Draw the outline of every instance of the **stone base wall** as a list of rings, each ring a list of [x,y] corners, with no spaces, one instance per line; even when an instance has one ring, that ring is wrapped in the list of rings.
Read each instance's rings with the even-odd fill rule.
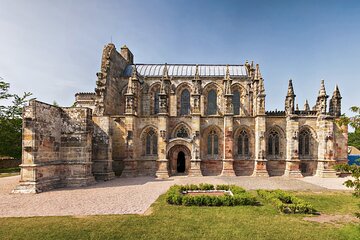
[[[214,176],[221,175],[222,170],[223,166],[223,162],[220,160],[202,160],[201,163],[201,171],[203,176]]]
[[[156,160],[139,160],[137,164],[138,168],[138,176],[155,176],[156,174],[157,169],[157,165]]]
[[[267,163],[267,170],[269,174],[269,176],[280,176],[284,175],[285,172],[286,162],[285,160],[268,160]]]
[[[300,163],[300,170],[303,176],[312,176],[316,174],[317,166],[317,161],[311,160],[301,160]]]
[[[255,165],[255,161],[253,160],[235,160],[234,163],[234,169],[236,176],[250,176],[253,174]]]

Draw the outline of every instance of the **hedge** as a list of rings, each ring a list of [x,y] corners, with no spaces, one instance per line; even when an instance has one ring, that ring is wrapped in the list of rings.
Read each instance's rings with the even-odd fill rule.
[[[171,187],[168,191],[166,195],[166,200],[169,204],[189,206],[227,206],[250,205],[257,205],[258,203],[257,198],[247,192],[243,188],[233,185],[219,185],[215,186],[211,184],[200,184],[198,185],[192,184],[190,185],[175,185]],[[189,190],[222,190],[231,191],[233,195],[212,196],[208,195],[197,195],[193,196],[182,193]]]
[[[257,190],[257,192],[259,196],[275,205],[280,212],[287,213],[300,213],[313,214],[317,212],[310,203],[307,202],[299,198],[298,198],[291,194],[283,191],[281,190]]]

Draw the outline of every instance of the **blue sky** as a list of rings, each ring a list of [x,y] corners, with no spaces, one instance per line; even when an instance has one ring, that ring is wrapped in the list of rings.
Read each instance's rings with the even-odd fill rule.
[[[103,46],[112,40],[118,49],[125,43],[131,50],[137,63],[213,63],[243,64],[247,59],[259,63],[265,81],[267,110],[283,109],[288,80],[292,77],[298,104],[302,109],[305,99],[309,100],[311,107],[315,102],[321,79],[325,79],[327,94],[332,95],[335,84],[339,85],[343,98],[343,109],[347,114],[350,106],[359,105],[358,94],[360,83],[357,71],[360,63],[360,1],[213,1],[195,0],[191,1],[179,0],[158,1],[154,0],[140,1],[36,1],[0,0],[0,76],[11,83],[11,89],[16,92],[31,91],[38,100],[52,103],[55,99],[60,105],[72,105],[75,92],[94,91],[96,78],[95,72],[99,71],[101,54]]]

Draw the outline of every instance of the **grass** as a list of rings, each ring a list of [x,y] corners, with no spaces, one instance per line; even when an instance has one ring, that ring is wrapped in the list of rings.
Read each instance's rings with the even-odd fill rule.
[[[341,225],[323,224],[305,221],[302,218],[309,215],[287,215],[279,213],[272,205],[265,203],[261,206],[210,207],[182,206],[170,205],[165,202],[165,195],[162,195],[152,206],[153,213],[147,216],[143,215],[117,215],[74,217],[43,217],[21,218],[0,218],[0,239],[191,239],[295,239],[318,239],[360,239],[360,224],[345,224]],[[358,210],[357,206],[358,200],[349,193],[329,192],[324,193],[292,192],[297,196],[309,202],[324,214],[350,214]]]
[[[16,167],[12,168],[0,168],[0,178],[5,177],[19,175],[20,171],[20,168],[19,167]]]

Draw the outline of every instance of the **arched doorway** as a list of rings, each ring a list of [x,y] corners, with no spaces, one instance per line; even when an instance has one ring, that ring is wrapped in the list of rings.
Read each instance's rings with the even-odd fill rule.
[[[180,173],[184,173],[185,171],[185,153],[183,151],[179,151],[178,153],[177,162],[177,172]]]
[[[186,146],[181,144],[175,144],[171,146],[170,147],[168,152],[169,166],[169,175],[184,174],[188,174],[190,166],[191,157],[191,153],[190,149]]]

